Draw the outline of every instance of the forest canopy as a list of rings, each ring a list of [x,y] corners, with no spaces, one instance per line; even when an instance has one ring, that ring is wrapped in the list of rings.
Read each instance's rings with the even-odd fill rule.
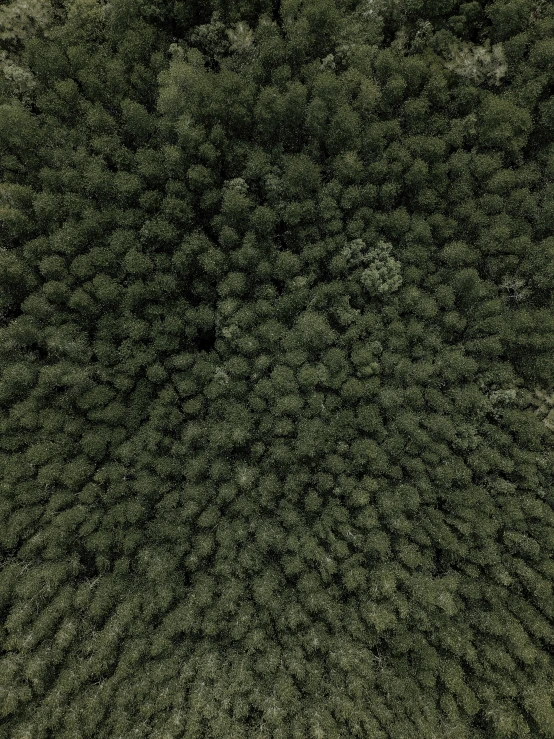
[[[0,13],[0,739],[367,739],[553,739],[554,726],[554,4],[539,0],[7,0]]]

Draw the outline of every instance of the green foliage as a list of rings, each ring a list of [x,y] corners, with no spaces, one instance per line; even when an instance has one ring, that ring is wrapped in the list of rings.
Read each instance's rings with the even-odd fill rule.
[[[485,146],[505,147],[510,151],[518,151],[526,144],[528,133],[532,124],[530,115],[526,110],[519,108],[506,99],[498,97],[490,97],[484,101],[482,112],[482,123],[480,139]]]
[[[364,241],[359,238],[354,240],[342,250],[340,260],[334,262],[338,265],[343,264],[348,269],[354,269],[358,267],[363,267],[362,271],[358,270],[351,276],[356,275],[367,292],[371,295],[379,295],[397,291],[402,283],[402,278],[400,273],[401,265],[391,254],[392,244],[381,240],[373,247],[367,247]]]
[[[363,0],[210,1],[54,0],[50,3],[12,1],[0,9],[0,242],[0,737],[238,737],[460,737],[552,737],[553,630],[553,344],[552,72],[554,15],[549,3],[515,0],[490,2]]]
[[[13,0],[0,7],[0,40],[2,47],[0,51],[0,71],[4,79],[0,78],[0,90],[6,87],[8,92],[16,95],[29,102],[31,93],[36,85],[36,81],[24,58],[24,50],[26,42],[36,35],[51,36],[51,26],[61,20],[61,6],[57,3],[39,0]]]

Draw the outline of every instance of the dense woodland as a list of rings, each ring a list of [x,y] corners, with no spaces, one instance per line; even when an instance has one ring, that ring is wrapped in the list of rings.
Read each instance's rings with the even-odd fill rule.
[[[554,738],[554,424],[548,421],[554,385],[554,4],[546,0],[13,0],[0,6],[0,733],[2,739],[529,739]]]

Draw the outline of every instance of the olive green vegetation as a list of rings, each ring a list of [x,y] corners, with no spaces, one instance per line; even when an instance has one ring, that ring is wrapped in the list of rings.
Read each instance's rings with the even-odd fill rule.
[[[0,403],[1,407],[0,734],[1,739],[349,739],[534,739],[554,737],[554,442],[549,414],[554,372],[554,4],[543,0],[211,0],[50,0],[16,0],[0,7]]]

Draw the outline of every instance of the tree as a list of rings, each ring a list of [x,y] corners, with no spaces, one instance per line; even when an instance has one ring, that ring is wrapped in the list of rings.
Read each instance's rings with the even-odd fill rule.
[[[480,141],[486,146],[505,148],[509,152],[518,152],[526,143],[532,124],[529,114],[525,109],[519,108],[508,100],[501,97],[490,97],[485,99],[481,112],[482,119],[480,130]],[[506,147],[506,134],[510,137],[510,144]]]
[[[507,73],[507,66],[503,47],[501,43],[490,46],[490,40],[487,40],[487,44],[483,46],[470,46],[466,44],[460,49],[453,49],[451,53],[451,61],[446,64],[446,68],[478,85],[486,81],[498,86]]]
[[[2,727],[6,736],[301,737],[526,736],[551,735],[552,634],[552,435],[547,424],[552,376],[551,206],[553,161],[549,131],[552,9],[546,3],[497,0],[484,11],[480,3],[305,0],[198,2],[55,0],[48,26],[30,28],[51,7],[16,0],[2,9],[8,63],[20,70],[0,84],[0,232],[0,544],[3,556],[0,585]]]

